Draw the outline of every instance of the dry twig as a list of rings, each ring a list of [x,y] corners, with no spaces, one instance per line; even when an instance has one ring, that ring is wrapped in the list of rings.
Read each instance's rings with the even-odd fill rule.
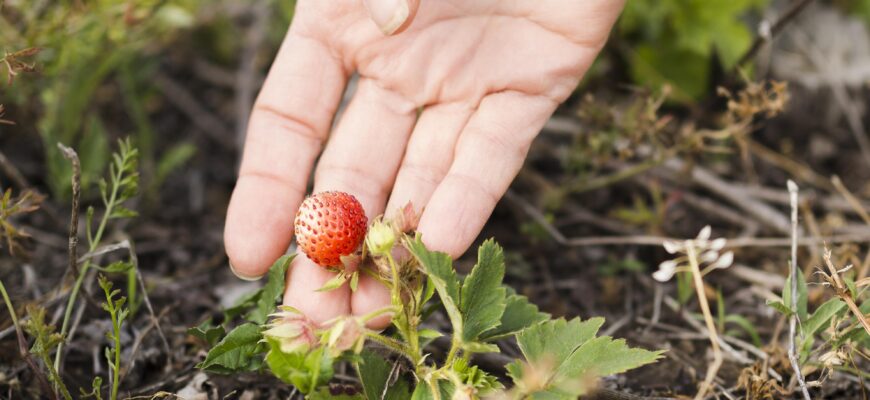
[[[798,270],[797,266],[798,212],[798,186],[793,181],[789,180],[787,184],[791,202],[791,213],[792,235],[790,271],[790,282],[791,304],[788,304],[792,312],[789,318],[789,338],[788,357],[804,398],[806,400],[811,399],[797,359],[795,338],[796,334],[798,294]]]

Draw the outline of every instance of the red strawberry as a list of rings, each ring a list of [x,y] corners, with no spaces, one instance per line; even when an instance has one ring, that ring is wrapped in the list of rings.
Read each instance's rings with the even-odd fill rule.
[[[365,237],[367,225],[367,219],[361,203],[353,196],[344,192],[328,191],[315,194],[307,198],[300,207],[297,213],[295,221],[295,233],[297,242],[300,248],[310,260],[323,267],[341,267],[341,256],[349,255],[357,249]]]

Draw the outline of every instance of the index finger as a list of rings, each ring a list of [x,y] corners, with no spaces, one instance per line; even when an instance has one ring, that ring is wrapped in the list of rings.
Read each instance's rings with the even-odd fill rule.
[[[250,118],[239,177],[229,205],[224,234],[225,247],[235,274],[245,278],[256,278],[266,273],[269,265],[286,251],[292,238],[292,229],[295,213],[304,197],[314,161],[320,152],[327,135],[347,80],[347,75],[340,62],[324,43],[296,32],[291,26],[256,102]]]

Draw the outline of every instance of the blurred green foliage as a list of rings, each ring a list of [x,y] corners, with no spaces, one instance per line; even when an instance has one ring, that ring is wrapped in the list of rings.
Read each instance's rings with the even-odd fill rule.
[[[848,11],[857,16],[861,18],[868,24],[870,24],[870,0],[838,0],[834,2],[838,4]]]
[[[200,0],[175,0],[171,1],[149,0],[133,2],[110,0],[64,2],[20,0],[7,1],[2,14],[4,21],[0,22],[0,39],[7,49],[40,48],[41,52],[35,58],[39,75],[18,79],[8,91],[13,103],[22,104],[37,112],[39,119],[35,124],[44,142],[48,184],[55,195],[64,195],[69,191],[71,169],[54,144],[60,142],[78,149],[81,159],[83,185],[88,186],[99,178],[108,162],[109,139],[104,118],[94,106],[100,96],[99,89],[111,75],[123,73],[130,66],[147,64],[154,51],[169,40],[174,31],[193,25],[193,12]],[[152,151],[153,138],[140,135],[135,138],[143,150]]]
[[[708,91],[710,83],[710,72],[716,59],[726,71],[731,69],[750,46],[754,36],[744,18],[763,9],[770,0],[668,0],[650,1],[632,0],[627,2],[625,10],[618,24],[618,33],[627,43],[628,59],[631,77],[636,83],[656,89],[668,83],[673,89],[672,100],[687,102],[699,98]]]
[[[136,146],[141,150],[143,174],[149,190],[155,190],[172,171],[180,167],[195,154],[196,147],[190,141],[165,145],[168,132],[157,132],[151,123],[160,94],[152,85],[154,73],[167,62],[167,55],[181,45],[195,49],[184,63],[192,63],[196,56],[234,70],[239,61],[236,55],[243,40],[232,20],[232,2],[200,0],[81,0],[77,1],[33,0],[0,0],[0,49],[8,53],[38,47],[39,53],[25,61],[33,63],[35,73],[25,76],[20,74],[12,84],[0,91],[0,103],[16,106],[37,120],[18,121],[19,125],[34,126],[41,136],[45,153],[47,184],[55,196],[69,196],[71,169],[54,144],[61,142],[76,149],[81,157],[83,187],[89,187],[102,175],[109,158],[110,138],[132,135]],[[269,47],[275,49],[292,14],[294,1],[270,1],[268,5],[278,11],[271,13],[267,40]]]

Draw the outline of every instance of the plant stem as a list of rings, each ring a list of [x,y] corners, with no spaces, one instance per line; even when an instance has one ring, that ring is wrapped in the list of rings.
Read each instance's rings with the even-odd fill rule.
[[[695,400],[700,400],[705,398],[706,394],[712,387],[713,382],[723,361],[723,357],[719,344],[719,338],[715,323],[708,303],[705,294],[705,290],[699,264],[697,257],[697,251],[692,240],[686,241],[686,251],[689,263],[692,270],[692,275],[699,304],[703,314],[714,355],[713,363],[708,366],[705,379],[695,397]]]
[[[112,304],[110,313],[113,325],[114,353],[114,361],[112,365],[112,390],[110,400],[116,400],[120,383],[120,358],[121,354],[120,331],[121,331],[120,322],[118,315],[118,309],[117,311]],[[110,296],[107,301],[112,303],[113,299]]]
[[[386,252],[386,256],[390,265],[392,279],[391,292],[391,298],[393,303],[398,305],[401,304],[401,291],[399,279],[399,275],[398,268],[390,252]]]
[[[52,398],[57,399],[57,395],[52,389],[46,377],[43,372],[36,363],[28,350],[26,341],[15,310],[4,284],[0,279],[0,292],[7,307],[17,336],[19,348],[19,353],[31,369],[40,385],[43,392],[46,396],[53,396]]]
[[[798,187],[791,179],[787,183],[790,198],[791,214],[791,250],[790,273],[790,288],[783,288],[790,291],[791,304],[786,305],[792,312],[789,318],[789,346],[787,352],[790,363],[800,387],[804,400],[811,400],[798,360],[795,340],[796,332],[796,326],[798,315],[797,305],[799,301],[798,296],[797,242],[798,234]]]
[[[412,355],[408,346],[394,339],[386,337],[376,332],[366,331],[366,337],[384,346],[414,362],[417,362]]]
[[[61,380],[60,376],[58,372],[52,365],[50,362],[49,356],[46,352],[42,358],[42,359],[48,371],[50,376],[56,387],[58,387],[60,391],[62,396],[67,400],[72,400],[72,397],[64,383]]]
[[[403,326],[398,326],[401,324],[395,324],[404,338],[407,340],[408,344],[410,357],[414,364],[415,368],[419,367],[419,362],[422,358],[417,328],[417,320],[418,315],[408,315],[407,307],[402,303],[401,294],[401,284],[399,275],[398,267],[390,251],[385,253],[390,266],[392,278],[391,292],[392,302],[394,306],[399,308],[405,314]]]
[[[10,298],[2,281],[0,281],[0,294],[2,294],[3,299],[7,307],[11,317],[14,328],[15,326],[16,331],[20,330],[18,319]]]
[[[448,366],[452,365],[457,353],[458,353],[459,345],[458,341],[454,338],[451,342],[451,346],[448,353],[447,357],[446,357],[444,366],[445,368]]]
[[[61,362],[63,346],[67,339],[66,337],[73,308],[84,279],[91,265],[90,260],[86,260],[80,270],[70,294],[64,313],[64,317],[62,321],[60,334],[64,338],[58,344],[54,362],[54,369],[59,370]],[[93,252],[99,244],[106,227],[109,217],[112,213],[116,203],[121,180],[123,176],[123,170],[119,168],[112,177],[112,190],[109,199],[105,202],[106,208],[93,239],[89,244],[89,252]]]
[[[363,322],[367,322],[371,320],[384,314],[391,313],[395,313],[395,306],[390,306],[384,307],[371,312],[358,318]]]

